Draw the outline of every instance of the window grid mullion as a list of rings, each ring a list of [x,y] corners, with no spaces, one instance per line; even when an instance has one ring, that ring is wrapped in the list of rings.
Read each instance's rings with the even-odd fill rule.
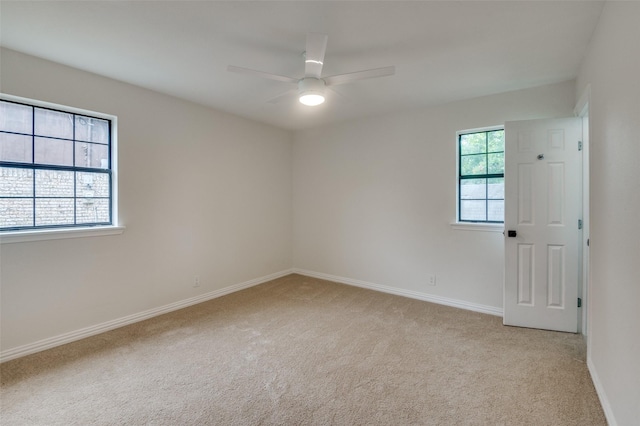
[[[74,170],[73,175],[73,192],[74,196],[73,201],[73,221],[74,225],[77,225],[77,171]],[[72,116],[72,132],[73,136],[72,149],[72,166],[77,166],[76,159],[76,116],[74,113]]]
[[[485,132],[485,169],[487,175],[489,173],[488,150],[488,132]],[[488,221],[488,178],[485,178],[485,221]]]
[[[32,193],[33,198],[32,201],[33,227],[36,227],[36,173],[35,169],[32,169],[32,188],[33,186]],[[35,150],[36,152],[35,143],[35,108],[31,105],[32,121],[32,133],[31,137],[32,145],[32,164],[35,164]]]
[[[461,195],[462,191],[462,142],[461,144],[462,139],[462,135],[458,135],[458,151],[459,155],[458,162],[458,177],[459,175],[458,184],[458,220],[461,220],[462,210],[462,201],[461,203],[462,197]]]
[[[109,179],[109,222],[112,223],[113,221],[113,176],[110,172]],[[112,122],[109,120],[108,133],[109,148],[108,155],[108,167],[111,172],[112,169],[112,143],[111,145],[112,137]]]

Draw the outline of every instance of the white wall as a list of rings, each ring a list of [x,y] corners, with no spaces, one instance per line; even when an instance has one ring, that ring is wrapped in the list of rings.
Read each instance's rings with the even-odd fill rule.
[[[294,217],[293,247],[295,268],[393,288],[432,295],[502,310],[503,292],[503,236],[501,232],[482,232],[451,229],[456,213],[456,131],[502,124],[510,120],[571,116],[574,105],[574,81],[559,84],[458,102],[438,107],[388,116],[365,119],[315,130],[299,131],[294,136],[293,161],[293,195]],[[434,288],[426,285],[429,274],[437,275],[437,283]]]
[[[1,314],[1,347],[3,352],[42,340],[172,303],[290,269],[291,263],[291,133],[153,92],[8,50],[1,50],[0,89],[4,93],[117,115],[119,127],[120,222],[127,228],[122,235],[23,243],[1,244],[0,255]],[[201,276],[201,288],[192,288],[195,274]]]
[[[581,95],[589,84],[591,88],[590,107],[591,232],[590,236],[591,276],[589,308],[588,363],[610,423],[621,425],[637,425],[640,420],[640,294],[640,230],[638,223],[640,207],[640,52],[637,45],[640,40],[640,2],[607,2],[577,80],[577,96]]]

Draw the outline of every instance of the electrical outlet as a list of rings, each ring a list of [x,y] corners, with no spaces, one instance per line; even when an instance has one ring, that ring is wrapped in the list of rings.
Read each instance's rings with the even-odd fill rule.
[[[436,284],[436,275],[430,275],[428,278],[428,285],[431,286],[435,286]]]
[[[195,276],[194,280],[193,287],[196,288],[200,286],[200,276],[196,275],[198,276]]]

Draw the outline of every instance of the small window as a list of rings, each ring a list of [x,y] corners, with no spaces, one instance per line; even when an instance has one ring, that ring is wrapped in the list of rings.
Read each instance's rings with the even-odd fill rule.
[[[65,110],[38,102],[29,103],[2,99],[0,103],[0,231],[30,230],[43,228],[96,226],[113,224],[113,191],[114,181],[112,164],[113,132],[112,119],[101,114],[79,112],[70,108]]]
[[[504,156],[505,144],[503,128],[491,128],[493,129],[458,132],[458,222],[504,223]]]

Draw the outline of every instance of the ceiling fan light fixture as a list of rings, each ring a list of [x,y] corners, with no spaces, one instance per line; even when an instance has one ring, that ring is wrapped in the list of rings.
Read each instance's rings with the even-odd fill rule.
[[[324,96],[320,94],[308,93],[304,93],[306,94],[301,94],[299,98],[300,103],[301,103],[307,106],[316,106],[322,104],[325,100]]]
[[[307,77],[300,80],[298,84],[299,94],[299,102],[308,106],[316,106],[322,104],[325,100],[324,94],[325,90],[325,84],[323,80],[311,77]]]

